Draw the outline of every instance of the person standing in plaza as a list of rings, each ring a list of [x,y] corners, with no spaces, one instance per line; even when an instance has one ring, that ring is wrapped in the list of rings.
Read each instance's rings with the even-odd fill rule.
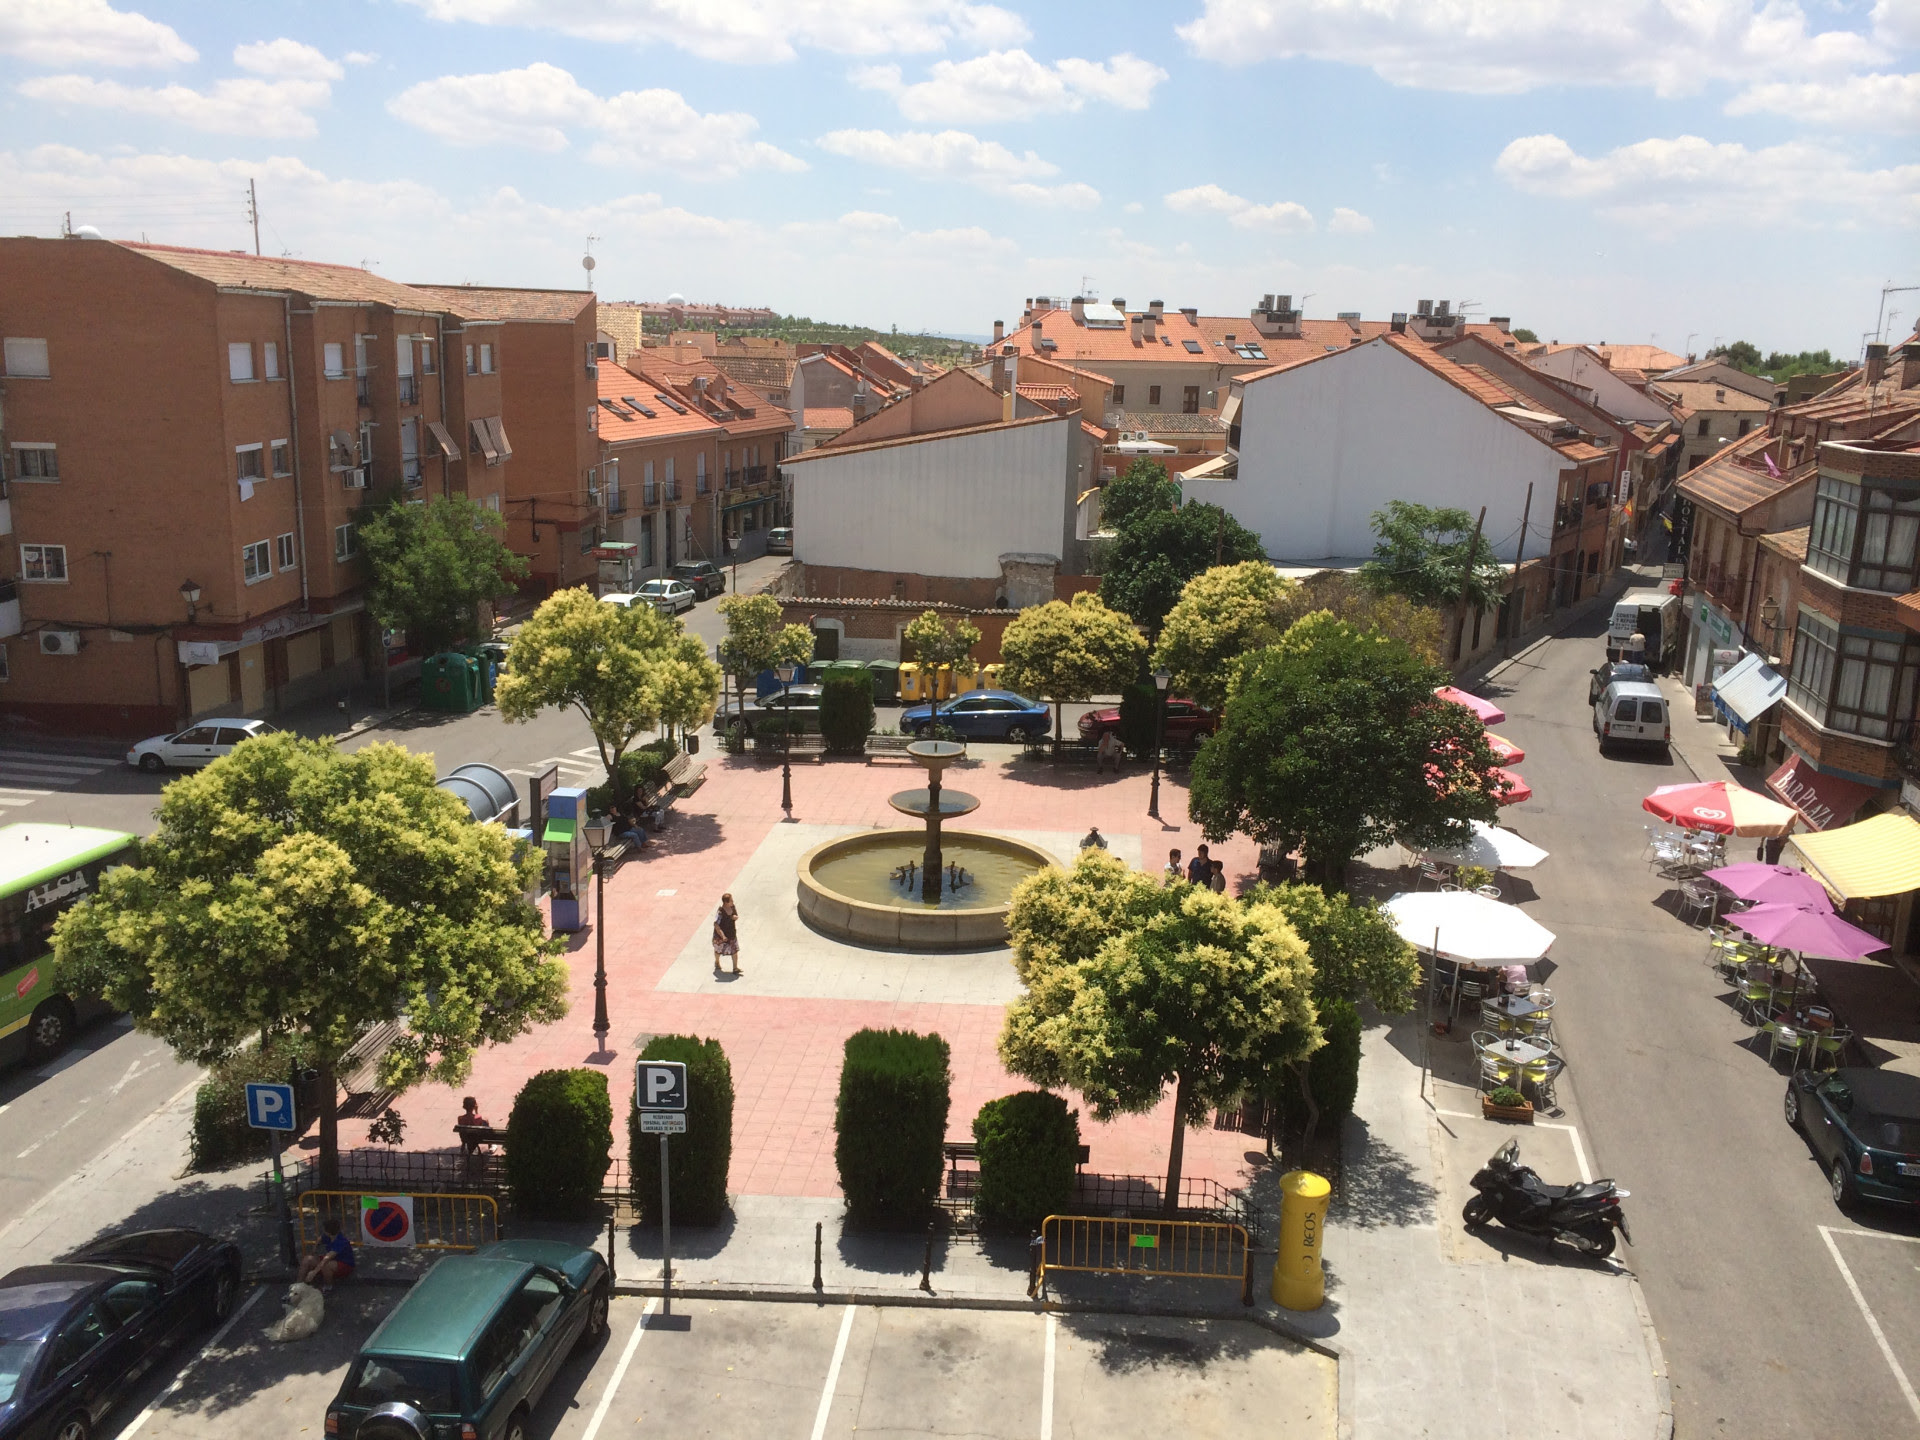
[[[1224,862],[1216,859],[1210,862],[1210,873],[1206,882],[1212,891],[1224,894],[1228,886],[1224,874]]]
[[[713,927],[714,969],[716,974],[721,973],[721,958],[726,955],[731,961],[731,973],[737,976],[742,973],[739,966],[739,949],[737,931],[738,912],[731,893],[724,893],[714,918]]]
[[[1176,847],[1169,850],[1169,857],[1163,873],[1163,888],[1179,882],[1185,879],[1185,870],[1182,863],[1182,851]]]
[[[1096,753],[1096,775],[1110,766],[1118,774],[1123,749],[1116,733],[1110,730],[1103,732],[1098,743]]]
[[[1205,885],[1209,884],[1211,873],[1211,862],[1209,856],[1209,847],[1204,842],[1197,847],[1195,856],[1187,864],[1187,879],[1194,884]]]

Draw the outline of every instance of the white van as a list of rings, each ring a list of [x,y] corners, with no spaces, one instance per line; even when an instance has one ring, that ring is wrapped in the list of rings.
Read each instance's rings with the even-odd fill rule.
[[[1610,615],[1606,646],[1606,659],[1613,660],[1629,659],[1629,641],[1637,633],[1644,638],[1643,662],[1659,673],[1671,668],[1677,651],[1681,598],[1661,588],[1628,592],[1616,602]]]
[[[1666,698],[1656,684],[1646,681],[1615,681],[1607,686],[1593,708],[1593,727],[1603,753],[1610,743],[1621,742],[1656,745],[1667,750],[1671,741],[1671,727]]]

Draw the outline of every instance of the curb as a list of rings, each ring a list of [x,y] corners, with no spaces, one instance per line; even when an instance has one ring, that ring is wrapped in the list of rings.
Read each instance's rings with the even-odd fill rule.
[[[1658,1409],[1655,1423],[1654,1440],[1672,1440],[1675,1423],[1670,1379],[1662,1348],[1638,1277],[1630,1274],[1630,1291],[1650,1360]]]

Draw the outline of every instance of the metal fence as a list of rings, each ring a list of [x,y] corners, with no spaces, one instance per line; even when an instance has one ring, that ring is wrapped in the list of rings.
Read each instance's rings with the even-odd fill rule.
[[[1149,1220],[1054,1215],[1043,1221],[1041,1254],[1034,1287],[1042,1293],[1051,1271],[1233,1280],[1241,1287],[1242,1303],[1251,1304],[1251,1246],[1248,1232],[1241,1225],[1208,1221]]]
[[[1164,1176],[1116,1175],[1077,1171],[1071,1207],[1077,1213],[1108,1218],[1158,1218],[1164,1215],[1165,1185]],[[1236,1224],[1251,1235],[1257,1232],[1257,1216],[1243,1195],[1209,1178],[1182,1178],[1174,1219],[1190,1222],[1210,1222]],[[949,1159],[940,1200],[941,1208],[957,1222],[972,1221],[979,1176],[977,1162],[970,1158]]]
[[[497,1203],[491,1196],[474,1194],[411,1193],[411,1248],[425,1250],[472,1250],[502,1237]],[[370,1243],[362,1222],[379,1208],[368,1209],[367,1202],[377,1198],[359,1190],[312,1190],[300,1194],[295,1212],[299,1243],[303,1254],[318,1248],[326,1221],[338,1221],[343,1232],[357,1247]],[[407,1192],[395,1190],[381,1193],[399,1195]]]
[[[367,1147],[340,1151],[339,1189],[386,1193],[456,1192],[481,1194],[491,1197],[499,1206],[510,1208],[504,1155],[497,1150],[408,1151],[381,1147]],[[285,1168],[286,1181],[290,1197],[314,1190],[320,1183],[318,1159],[301,1157]],[[628,1200],[625,1162],[616,1156],[602,1182],[601,1201],[618,1205]],[[271,1193],[271,1173],[262,1176],[262,1185]]]

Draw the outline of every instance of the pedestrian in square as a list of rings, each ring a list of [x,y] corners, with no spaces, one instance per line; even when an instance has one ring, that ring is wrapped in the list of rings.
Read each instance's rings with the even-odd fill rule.
[[[1096,775],[1110,766],[1117,775],[1122,754],[1122,747],[1116,733],[1110,730],[1103,732],[1098,743],[1096,753]]]
[[[738,965],[739,949],[737,933],[738,912],[731,893],[724,893],[714,918],[712,939],[714,952],[714,969],[716,974],[722,973],[721,960],[724,955],[731,960],[731,973],[737,976],[743,973]]]
[[[1187,864],[1187,879],[1192,883],[1202,885],[1208,884],[1211,873],[1211,862],[1209,858],[1209,847],[1204,842],[1197,847],[1195,856]]]
[[[1226,893],[1227,885],[1224,875],[1224,862],[1216,859],[1210,862],[1210,873],[1207,883],[1210,889],[1217,893]]]
[[[1185,871],[1182,861],[1182,852],[1178,847],[1170,849],[1168,861],[1163,873],[1163,888],[1185,880]]]

